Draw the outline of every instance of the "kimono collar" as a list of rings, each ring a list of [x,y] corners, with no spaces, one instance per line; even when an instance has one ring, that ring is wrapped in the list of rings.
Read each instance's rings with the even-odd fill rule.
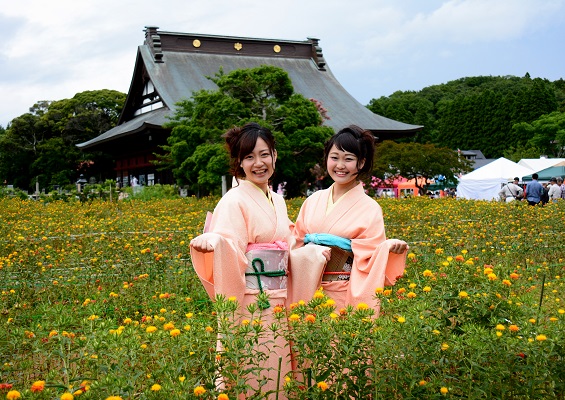
[[[342,199],[350,194],[354,189],[357,185],[352,188],[349,190],[344,194],[335,202],[333,202],[333,191],[335,183],[329,188],[329,195],[327,203],[326,211],[326,215],[330,213],[334,207],[340,203]]]
[[[271,191],[269,190],[268,189],[266,194],[263,190],[264,189],[262,189],[252,182],[251,181],[243,180],[242,181],[242,182],[246,182],[257,190],[261,192],[267,199],[272,207],[274,207]]]

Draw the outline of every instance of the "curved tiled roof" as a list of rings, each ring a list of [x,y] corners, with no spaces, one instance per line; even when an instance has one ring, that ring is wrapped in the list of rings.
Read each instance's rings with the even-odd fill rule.
[[[203,89],[212,90],[218,88],[208,77],[212,77],[222,68],[225,73],[238,69],[252,68],[264,65],[272,65],[284,69],[291,79],[295,92],[320,101],[330,118],[323,123],[337,130],[351,124],[355,124],[370,130],[381,139],[407,136],[423,128],[422,126],[407,124],[377,115],[354,99],[338,81],[325,63],[316,38],[305,41],[283,41],[271,39],[259,39],[161,32],[152,27],[147,27],[145,44],[139,46],[135,70],[125,107],[118,126],[87,142],[77,145],[82,148],[87,148],[110,140],[137,132],[145,125],[161,125],[175,108],[175,104],[181,100],[190,98],[193,92]],[[133,112],[135,97],[143,81],[148,79],[152,82],[165,107],[127,119]]]

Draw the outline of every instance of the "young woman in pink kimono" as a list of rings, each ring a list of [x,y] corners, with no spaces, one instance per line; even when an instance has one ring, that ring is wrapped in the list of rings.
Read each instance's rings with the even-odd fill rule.
[[[249,318],[246,314],[247,305],[258,302],[257,296],[261,291],[269,297],[269,302],[258,303],[262,310],[260,318],[267,333],[274,320],[273,309],[278,305],[285,305],[287,297],[286,276],[288,261],[288,241],[291,236],[291,223],[288,218],[286,204],[283,198],[269,189],[269,181],[274,172],[277,155],[274,137],[270,131],[255,123],[248,123],[242,127],[234,128],[225,133],[224,137],[230,153],[232,172],[236,178],[235,186],[228,191],[217,204],[205,233],[193,239],[190,244],[193,265],[210,298],[214,300],[218,294],[237,299],[244,318]],[[260,388],[264,392],[277,389],[277,381],[281,389],[284,382],[284,377],[290,370],[290,352],[288,344],[281,338],[276,338],[272,334],[259,342],[257,350],[268,355],[268,359],[260,365],[265,368],[262,374],[270,380]],[[248,381],[256,390],[261,383],[252,379]],[[282,367],[279,374],[279,357],[282,357]],[[275,398],[274,393],[263,398]],[[285,398],[281,390],[278,398]]]
[[[386,238],[382,210],[378,203],[367,195],[359,179],[372,171],[374,152],[374,138],[371,133],[356,126],[350,126],[337,132],[325,145],[325,162],[328,174],[335,181],[330,188],[316,192],[306,199],[301,208],[294,228],[295,244],[292,251],[293,283],[290,296],[292,301],[309,300],[321,285],[325,294],[335,301],[337,310],[362,303],[374,308],[378,317],[379,303],[375,298],[375,290],[395,283],[396,278],[403,274],[408,246],[404,241]],[[334,272],[326,270],[326,261],[318,255],[328,251],[328,245],[331,250],[331,258],[327,265],[332,265],[333,257],[345,256],[338,266],[333,265]]]

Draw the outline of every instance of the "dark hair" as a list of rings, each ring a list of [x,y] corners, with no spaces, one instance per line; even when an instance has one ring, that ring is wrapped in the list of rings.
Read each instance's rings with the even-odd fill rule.
[[[375,140],[373,134],[368,130],[363,129],[355,125],[351,125],[342,129],[332,136],[325,144],[324,157],[325,166],[326,165],[331,148],[335,145],[339,150],[348,152],[354,154],[357,158],[358,177],[372,173],[375,148]],[[363,162],[364,166],[360,167]]]
[[[230,156],[230,172],[237,178],[244,178],[245,174],[241,164],[242,159],[252,152],[256,145],[258,139],[260,138],[264,140],[268,146],[272,156],[274,157],[275,147],[275,140],[273,135],[269,129],[261,126],[256,123],[252,122],[246,124],[241,127],[235,127],[230,129],[222,135],[227,145]]]
[[[539,176],[537,173],[533,173],[535,174],[532,174],[532,179],[533,179],[537,180]]]

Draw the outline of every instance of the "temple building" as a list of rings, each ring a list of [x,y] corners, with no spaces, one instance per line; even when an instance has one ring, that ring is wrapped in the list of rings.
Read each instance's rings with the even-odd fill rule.
[[[317,38],[312,38],[302,41],[237,37],[159,31],[157,27],[149,26],[145,30],[145,41],[138,48],[134,71],[126,101],[116,127],[86,142],[76,145],[83,150],[108,152],[114,157],[116,178],[121,185],[129,185],[134,176],[141,185],[151,185],[157,183],[174,183],[170,173],[157,171],[151,161],[155,159],[154,153],[163,153],[159,146],[164,145],[171,130],[162,127],[174,113],[176,103],[190,98],[193,92],[203,89],[208,90],[218,89],[208,77],[214,76],[222,68],[225,73],[240,69],[271,65],[284,69],[288,74],[296,92],[321,102],[330,118],[323,123],[337,131],[352,123],[372,131],[378,140],[392,139],[410,136],[420,130],[422,126],[406,124],[374,114],[350,95],[335,78],[325,60]]]

